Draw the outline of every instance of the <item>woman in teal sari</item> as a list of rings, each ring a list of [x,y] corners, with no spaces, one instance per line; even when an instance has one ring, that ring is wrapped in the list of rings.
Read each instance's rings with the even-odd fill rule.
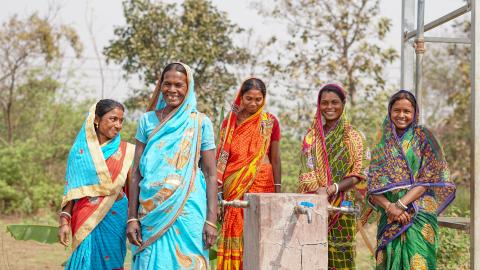
[[[134,146],[121,140],[119,133],[122,127],[124,108],[122,104],[112,100],[105,99],[92,106],[86,120],[79,133],[69,153],[66,172],[66,178],[64,194],[60,216],[59,237],[60,241],[64,246],[68,245],[68,238],[72,233],[72,244],[73,252],[64,269],[109,269],[123,269],[124,260],[126,253],[126,226],[128,201],[123,191],[127,176],[133,160]]]
[[[418,118],[419,112],[415,97],[409,91],[401,90],[392,96],[389,103],[387,116],[383,125],[383,133],[372,153],[368,177],[368,186],[369,202],[375,205],[381,216],[378,225],[377,235],[378,245],[376,253],[377,270],[436,269],[436,254],[438,247],[438,226],[437,217],[453,200],[455,196],[455,185],[449,178],[448,167],[440,145],[431,132],[423,126],[418,125]]]
[[[216,225],[217,211],[217,190],[215,148],[212,124],[206,116],[197,111],[193,76],[189,67],[181,63],[171,63],[164,68],[147,111],[139,121],[136,137],[137,138],[132,179],[129,192],[130,199],[127,237],[134,246],[132,252],[134,257],[133,269],[208,269],[208,248],[215,242],[217,233]]]

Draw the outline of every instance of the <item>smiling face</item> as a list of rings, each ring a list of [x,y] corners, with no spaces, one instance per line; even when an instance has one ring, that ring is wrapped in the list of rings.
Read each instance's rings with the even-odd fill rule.
[[[124,112],[121,108],[117,107],[102,115],[102,117],[95,116],[95,123],[98,124],[97,134],[101,139],[102,141],[106,141],[111,139],[115,137],[119,133],[122,128],[124,116]]]
[[[341,99],[335,92],[329,91],[325,91],[321,94],[320,109],[322,115],[328,123],[329,122],[333,122],[338,120],[342,114],[344,108],[344,104]]]
[[[241,107],[245,109],[249,114],[253,114],[257,112],[263,104],[264,102],[264,97],[262,91],[253,88],[244,93],[241,99]]]
[[[397,131],[397,133],[401,133],[410,126],[414,119],[415,112],[415,108],[409,100],[404,98],[405,99],[400,99],[394,102],[391,108],[390,112],[390,116],[391,120],[394,124]]]
[[[172,108],[172,109],[177,107],[181,105],[184,99],[188,89],[188,85],[187,76],[183,73],[179,71],[173,69],[166,72],[163,79],[161,86],[161,91],[163,95],[163,99],[164,99],[168,107]]]

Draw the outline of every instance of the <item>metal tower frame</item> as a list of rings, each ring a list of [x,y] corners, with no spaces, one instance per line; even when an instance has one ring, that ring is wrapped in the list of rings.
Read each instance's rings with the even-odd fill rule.
[[[469,0],[466,5],[447,14],[427,24],[424,24],[425,0],[417,0],[417,24],[415,29],[415,0],[402,0],[401,75],[401,89],[415,89],[417,100],[420,107],[423,104],[422,97],[423,86],[422,81],[422,69],[423,55],[425,52],[425,42],[455,43],[468,44],[471,46],[471,69],[470,73],[471,81],[471,110],[470,121],[473,134],[471,144],[471,161],[470,210],[471,216],[468,225],[462,228],[469,228],[470,234],[470,265],[472,270],[480,270],[480,222],[475,222],[476,217],[480,218],[480,93],[476,93],[480,90],[480,34],[476,33],[477,28],[480,32],[480,17],[475,16],[480,13],[480,0]],[[471,38],[431,37],[425,37],[424,32],[428,31],[451,20],[469,12],[471,16]],[[449,226],[447,221],[442,224],[454,228],[460,228],[463,226]],[[422,116],[420,122],[426,122]]]

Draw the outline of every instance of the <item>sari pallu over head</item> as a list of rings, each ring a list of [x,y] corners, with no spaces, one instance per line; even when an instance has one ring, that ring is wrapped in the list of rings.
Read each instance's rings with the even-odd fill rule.
[[[190,68],[183,63],[179,63],[187,70],[188,89],[182,104],[172,111],[152,132],[149,136],[141,159],[139,168],[142,178],[140,182],[139,209],[139,216],[142,227],[143,244],[138,248],[134,247],[134,255],[141,251],[162,236],[174,223],[183,210],[185,204],[193,188],[195,179],[197,173],[199,160],[200,156],[202,116],[197,110],[193,76]],[[158,82],[151,101],[146,111],[165,109],[166,103],[161,92],[162,77]]]
[[[273,119],[268,113],[263,111],[266,102],[265,97],[262,105],[257,112],[237,126],[237,119],[241,104],[241,90],[243,86],[250,78],[243,82],[237,94],[228,117],[223,121],[220,133],[220,139],[216,156],[217,162],[217,178],[219,182],[223,184],[223,198],[226,200],[233,200],[242,198],[252,185],[255,179],[260,165],[269,148],[273,125]],[[234,140],[237,143],[233,144]]]
[[[448,166],[441,147],[431,132],[423,126],[418,125],[419,107],[415,108],[414,121],[402,135],[397,134],[395,126],[391,120],[390,111],[393,105],[392,99],[388,107],[388,113],[383,124],[380,140],[372,152],[371,163],[368,175],[368,195],[374,195],[395,192],[399,189],[410,189],[417,186],[425,186],[428,190],[418,199],[409,205],[408,211],[413,215],[411,223],[403,226],[398,221],[388,224],[378,232],[383,236],[379,240],[377,252],[382,249],[391,241],[400,235],[411,226],[416,214],[420,211],[437,215],[441,213],[454,199],[456,189],[454,183],[450,180]],[[403,93],[415,100],[414,95],[407,91],[401,90],[397,93]]]
[[[368,159],[368,152],[363,135],[352,127],[348,121],[345,107],[342,114],[333,128],[325,133],[323,127],[324,123],[324,119],[321,113],[320,106],[322,93],[329,88],[335,88],[341,93],[346,96],[342,87],[336,84],[327,84],[320,89],[318,96],[316,114],[312,123],[304,138],[302,149],[301,162],[301,171],[299,177],[299,193],[314,193],[320,188],[324,188],[334,183],[337,183],[346,178],[354,176],[362,180],[366,179],[366,171]],[[358,197],[362,198],[366,193],[366,187],[365,180],[355,186],[354,191],[356,193],[353,198],[346,198],[347,193],[341,192],[329,202],[334,206],[340,206],[343,200],[354,200]],[[329,215],[329,230],[333,227],[341,214],[338,213]],[[365,222],[368,216],[369,212],[363,214]]]
[[[79,221],[74,224],[72,218],[72,226],[73,238],[72,247],[76,248],[80,243],[95,227],[103,218],[115,201],[118,195],[122,191],[134,154],[134,146],[121,141],[120,134],[100,146],[94,126],[96,103],[90,109],[87,117],[69,153],[66,170],[64,194],[61,206],[62,209],[70,200],[77,200],[88,197],[93,198],[98,197],[95,206],[89,207],[89,211],[82,212],[82,217],[78,217]],[[76,220],[76,213],[73,213]]]

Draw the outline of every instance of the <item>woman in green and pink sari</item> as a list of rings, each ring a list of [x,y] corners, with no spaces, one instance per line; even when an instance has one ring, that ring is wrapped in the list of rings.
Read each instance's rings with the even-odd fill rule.
[[[327,84],[318,92],[317,111],[310,128],[304,138],[301,159],[301,169],[299,177],[299,193],[321,193],[326,192],[329,196],[329,202],[335,207],[357,204],[357,198],[363,198],[366,192],[366,174],[368,166],[368,152],[363,135],[351,125],[346,116],[345,109],[346,95],[342,87],[336,84]],[[345,270],[355,269],[355,260],[356,250],[355,246],[357,229],[363,222],[357,224],[356,216],[343,214],[338,212],[329,214],[328,229],[328,270]],[[369,216],[367,211],[364,216]]]
[[[383,133],[378,143],[372,152],[371,163],[368,175],[368,188],[369,202],[375,206],[381,215],[378,225],[377,240],[378,245],[376,253],[377,270],[436,269],[436,252],[438,248],[438,228],[437,217],[453,200],[455,196],[455,185],[449,178],[448,167],[440,145],[431,132],[423,126],[418,125],[418,118],[419,112],[415,97],[409,91],[401,90],[392,96],[389,103],[387,116],[383,125]]]

